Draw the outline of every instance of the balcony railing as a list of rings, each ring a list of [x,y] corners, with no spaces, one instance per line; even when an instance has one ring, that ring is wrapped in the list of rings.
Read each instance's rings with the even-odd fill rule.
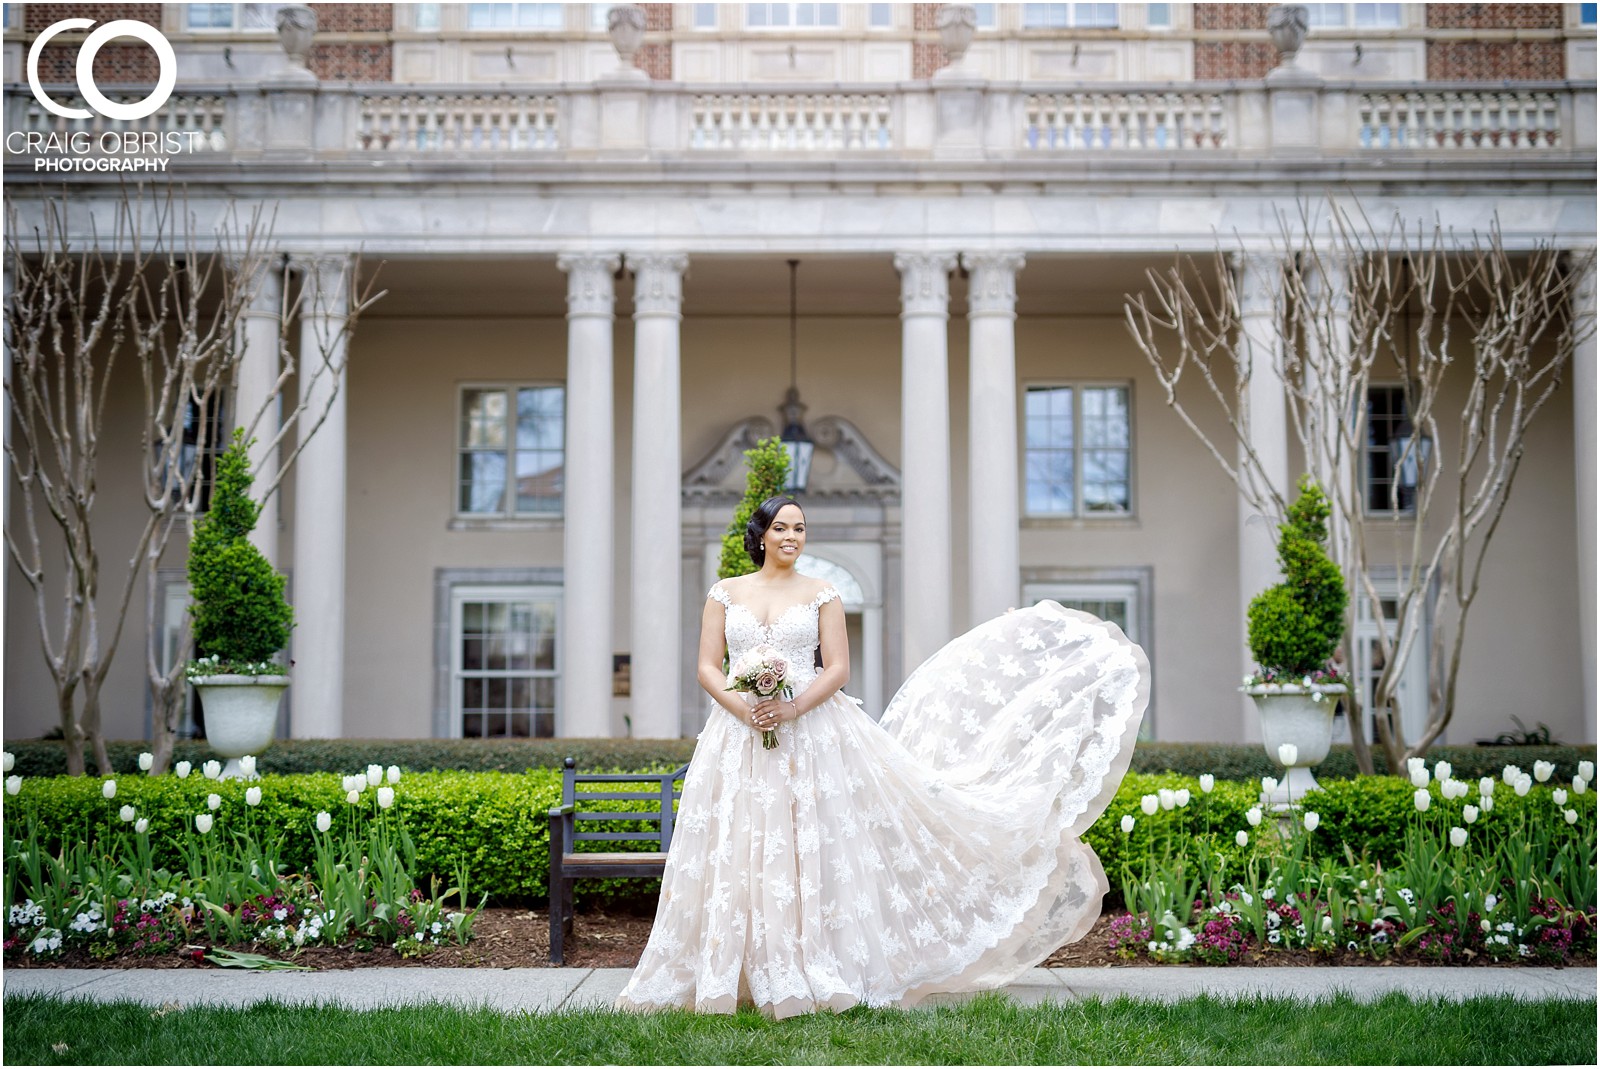
[[[128,152],[126,134],[181,134],[185,144],[174,160],[305,160],[511,157],[582,160],[586,158],[991,159],[1182,156],[1249,158],[1282,155],[1348,157],[1593,153],[1596,143],[1594,82],[1488,87],[1479,84],[1333,85],[1282,88],[1265,84],[1037,86],[1007,83],[943,84],[935,81],[884,86],[777,87],[702,87],[666,82],[526,88],[366,85],[184,87],[156,114],[133,123],[60,118],[41,107],[26,87],[6,87],[7,130],[72,135],[92,153]],[[15,167],[37,152],[8,137],[6,160]],[[83,106],[63,90],[52,95],[64,105]],[[122,99],[140,100],[144,91],[129,90]]]

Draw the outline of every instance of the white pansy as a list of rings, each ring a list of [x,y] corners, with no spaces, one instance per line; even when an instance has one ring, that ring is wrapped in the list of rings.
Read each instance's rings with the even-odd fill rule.
[[[256,775],[256,757],[253,755],[245,755],[239,758],[241,771],[244,778],[254,778]]]
[[[1464,846],[1467,841],[1467,833],[1465,829],[1458,826],[1450,828],[1449,835],[1449,840],[1453,848],[1459,848]]]
[[[202,772],[205,778],[215,780],[220,778],[222,767],[220,762],[216,760],[207,760],[202,766]]]
[[[1522,770],[1518,766],[1509,764],[1503,767],[1502,774],[1502,781],[1508,786],[1513,785],[1522,776]]]
[[[119,811],[119,817],[122,822],[129,823],[133,822],[137,816],[135,808],[131,805],[123,805]]]
[[[108,779],[103,782],[102,787],[102,794],[105,799],[109,800],[114,798],[117,792],[117,782],[113,779]]]
[[[1214,789],[1215,779],[1212,774],[1207,773],[1199,775],[1199,786],[1202,793],[1208,794]]]
[[[138,756],[138,766],[140,770],[148,772],[153,768],[153,754],[146,752],[141,752]]]
[[[346,796],[347,803],[354,805],[359,804],[361,795],[361,792],[354,790],[350,790]]]
[[[1298,757],[1298,749],[1296,744],[1286,742],[1279,745],[1277,752],[1280,763],[1286,766],[1294,766]]]
[[[1425,789],[1419,789],[1414,792],[1413,799],[1415,808],[1420,812],[1426,812],[1431,804],[1431,794]]]
[[[0,771],[6,773],[10,773],[14,767],[15,759],[14,754],[9,751],[0,752]]]
[[[401,778],[402,774],[400,768],[396,765],[390,765],[386,771],[386,779],[389,785],[397,785]]]
[[[381,765],[375,764],[371,764],[367,767],[366,774],[366,778],[369,786],[377,786],[383,781],[384,771]]]
[[[1566,822],[1570,825],[1575,824],[1579,818],[1578,812],[1574,809],[1566,809],[1564,815]]]
[[[137,834],[144,834],[148,831],[149,825],[148,819],[144,818],[140,818],[135,822],[134,829]]]
[[[254,807],[259,805],[262,799],[262,791],[260,787],[253,786],[248,788],[245,794],[246,805]]]
[[[203,813],[195,816],[195,825],[198,832],[203,835],[209,833],[213,826],[213,817],[208,813]]]
[[[1258,807],[1252,807],[1246,811],[1245,816],[1248,824],[1253,827],[1259,826],[1262,820],[1262,810]]]
[[[1479,793],[1483,796],[1492,796],[1495,789],[1495,783],[1492,777],[1485,776],[1479,779]]]
[[[1553,763],[1536,760],[1534,763],[1533,775],[1536,780],[1541,783],[1547,782],[1553,774],[1556,767]]]
[[[1453,772],[1453,768],[1449,761],[1442,760],[1436,763],[1434,770],[1435,778],[1441,781],[1451,779]]]
[[[1462,816],[1465,823],[1469,825],[1475,823],[1479,816],[1479,808],[1469,804],[1463,808]]]
[[[1577,774],[1587,782],[1593,782],[1595,773],[1595,763],[1590,761],[1579,761]]]
[[[1235,839],[1237,845],[1242,848],[1247,846],[1249,841],[1249,837],[1247,832],[1242,829],[1236,832]]]
[[[1153,794],[1146,794],[1141,797],[1140,805],[1142,810],[1145,815],[1153,815],[1160,809],[1160,801],[1158,796]]]
[[[1130,834],[1134,829],[1136,822],[1135,818],[1131,815],[1124,815],[1121,819],[1120,826],[1124,834]]]
[[[1568,799],[1568,794],[1566,790],[1559,788],[1555,788],[1552,792],[1551,796],[1554,803],[1557,807],[1564,806]]]
[[[393,805],[395,797],[395,793],[393,788],[384,785],[377,790],[377,801],[380,808],[387,809]]]
[[[174,774],[180,779],[186,779],[190,774],[192,770],[192,764],[188,761],[178,761],[174,767]]]
[[[1187,806],[1191,799],[1191,792],[1186,788],[1179,788],[1174,793],[1175,803],[1178,808],[1183,808]]]
[[[1320,817],[1318,813],[1314,811],[1309,811],[1304,814],[1303,821],[1305,827],[1308,832],[1315,831],[1320,822]]]
[[[6,778],[5,784],[6,794],[14,796],[19,794],[22,781],[22,777],[18,775],[11,775]]]
[[[1526,775],[1522,775],[1516,782],[1513,787],[1515,793],[1520,797],[1525,796],[1530,792],[1533,782],[1532,778]]]

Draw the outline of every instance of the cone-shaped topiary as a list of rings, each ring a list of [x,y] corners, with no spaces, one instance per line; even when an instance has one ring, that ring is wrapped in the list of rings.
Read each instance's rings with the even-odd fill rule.
[[[256,525],[260,507],[248,496],[253,480],[242,430],[235,430],[231,443],[218,460],[209,511],[197,521],[189,549],[188,571],[195,638],[200,658],[216,658],[212,673],[251,666],[258,669],[287,645],[294,615],[284,596],[285,579],[247,538]]]
[[[748,467],[746,493],[735,509],[733,518],[722,538],[722,548],[718,577],[725,578],[746,574],[757,570],[745,547],[744,533],[750,518],[763,501],[782,493],[788,472],[789,460],[787,452],[778,436],[758,441],[755,447],[744,452]]]
[[[1288,521],[1279,527],[1278,558],[1285,580],[1263,592],[1251,602],[1248,612],[1249,645],[1264,677],[1290,677],[1298,679],[1321,672],[1337,648],[1343,633],[1347,594],[1341,570],[1325,553],[1330,506],[1319,486],[1307,475],[1299,481],[1299,496],[1288,509]]]

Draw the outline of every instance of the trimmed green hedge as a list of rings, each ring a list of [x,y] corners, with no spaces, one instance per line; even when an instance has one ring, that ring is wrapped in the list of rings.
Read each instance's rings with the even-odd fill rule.
[[[118,807],[129,804],[150,821],[157,865],[180,866],[175,837],[189,832],[194,814],[205,811],[205,796],[215,791],[225,799],[217,818],[219,832],[248,821],[260,833],[270,830],[282,836],[282,856],[293,871],[308,867],[313,855],[311,831],[318,809],[348,820],[349,809],[335,775],[262,776],[263,803],[253,808],[244,805],[244,781],[210,782],[197,773],[187,778],[121,775],[115,800],[103,800],[99,778],[67,777],[25,780],[21,791],[6,807],[7,835],[22,837],[29,814],[39,821],[53,849],[66,837],[86,838],[92,826],[128,834],[117,816]],[[548,810],[560,800],[560,775],[549,769],[519,774],[439,772],[406,774],[397,788],[392,818],[403,820],[417,844],[423,884],[431,873],[449,880],[458,861],[468,862],[473,898],[487,891],[495,900],[548,896]],[[1257,800],[1258,783],[1218,781],[1211,795],[1201,794],[1197,780],[1175,774],[1129,773],[1107,811],[1084,836],[1100,856],[1115,889],[1122,859],[1142,857],[1149,847],[1196,850],[1206,829],[1215,833],[1225,853],[1239,854],[1231,839],[1238,829],[1261,833],[1247,825],[1244,813]],[[1414,817],[1411,783],[1388,776],[1326,782],[1322,792],[1308,795],[1304,806],[1322,816],[1313,840],[1320,853],[1340,855],[1344,844],[1378,862],[1391,865],[1398,856],[1405,827]],[[1559,819],[1546,785],[1520,799],[1502,784],[1497,788],[1495,809],[1472,826],[1471,834],[1480,841],[1509,835],[1524,819]],[[1140,797],[1163,788],[1188,787],[1193,799],[1188,807],[1145,816],[1140,809]],[[579,884],[582,897],[652,892],[655,883],[610,880]],[[1571,796],[1567,804],[1593,819],[1595,791]],[[1461,802],[1443,802],[1436,789],[1431,821],[1460,810]],[[649,848],[653,843],[597,843],[599,849]],[[1138,822],[1131,836],[1120,832],[1121,816],[1132,813]],[[373,794],[367,791],[362,804],[371,810]],[[617,807],[642,807],[648,803],[617,803]],[[1466,801],[1475,802],[1476,783]]]
[[[373,764],[396,765],[407,771],[521,772],[529,769],[556,768],[570,754],[582,769],[615,768],[619,769],[676,768],[690,760],[696,740],[582,739],[425,740],[404,739],[279,740],[258,759],[262,773],[293,774],[322,772],[351,773]],[[1173,772],[1193,776],[1209,772],[1219,779],[1250,780],[1281,774],[1281,769],[1258,744],[1228,744],[1140,742],[1134,752],[1132,770],[1147,773]],[[1596,761],[1596,745],[1530,747],[1440,746],[1428,751],[1429,766],[1440,759],[1451,761],[1458,779],[1497,776],[1504,764],[1515,764],[1530,772],[1536,759],[1555,763],[1559,779],[1571,780],[1579,760]],[[66,770],[63,744],[52,740],[19,740],[4,744],[16,757],[15,773],[31,777],[62,775]],[[1327,759],[1314,770],[1319,780],[1352,779],[1359,774],[1349,745],[1334,745]],[[149,742],[108,742],[113,769],[121,774],[136,770],[138,753],[149,749]],[[196,767],[215,756],[203,741],[180,741],[173,760],[190,760]],[[1374,753],[1378,773],[1388,771],[1382,755]],[[90,772],[98,772],[89,753]]]

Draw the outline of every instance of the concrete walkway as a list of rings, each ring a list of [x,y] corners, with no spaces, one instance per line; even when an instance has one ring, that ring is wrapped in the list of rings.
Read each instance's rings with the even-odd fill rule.
[[[159,969],[98,970],[6,969],[0,979],[5,996],[39,993],[102,1001],[131,1000],[158,1007],[169,1003],[243,1006],[266,999],[371,1009],[424,1001],[486,1006],[503,1011],[544,1011],[610,1004],[628,980],[629,969],[528,968],[524,969],[433,969],[420,967],[260,973],[239,970]],[[1596,969],[1399,967],[1331,968],[1097,967],[1035,970],[1004,990],[1021,1004],[1093,997],[1108,999],[1123,995],[1170,1001],[1203,993],[1217,996],[1270,995],[1312,999],[1345,992],[1365,1002],[1396,991],[1420,997],[1441,996],[1454,999],[1501,994],[1529,1000],[1596,997]],[[933,1002],[959,1001],[963,996],[939,996]]]

